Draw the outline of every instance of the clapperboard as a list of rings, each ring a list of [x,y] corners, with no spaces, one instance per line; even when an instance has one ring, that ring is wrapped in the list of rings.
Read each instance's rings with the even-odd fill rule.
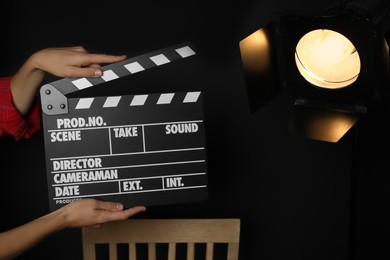
[[[101,96],[76,98],[68,98],[68,94],[104,83],[108,84],[122,77],[130,77],[134,74],[150,69],[157,70],[162,66],[183,59],[191,63],[191,56],[196,54],[192,44],[184,43],[142,55],[102,67],[103,73],[102,78],[79,78],[75,79],[65,78],[43,85],[40,91],[44,137],[50,210],[54,210],[77,199],[88,198],[121,202],[127,207],[138,205],[150,206],[192,202],[206,200],[208,195],[203,100],[202,91],[194,91],[171,93],[156,93]]]

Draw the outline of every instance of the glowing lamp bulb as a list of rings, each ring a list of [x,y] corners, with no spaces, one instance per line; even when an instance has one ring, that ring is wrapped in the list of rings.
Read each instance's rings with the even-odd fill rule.
[[[303,36],[299,41],[296,47],[295,58],[296,64],[301,75],[310,83],[318,87],[329,89],[336,89],[346,87],[355,82],[359,75],[361,66],[359,55],[353,44],[343,35],[331,30],[319,29],[311,31]]]

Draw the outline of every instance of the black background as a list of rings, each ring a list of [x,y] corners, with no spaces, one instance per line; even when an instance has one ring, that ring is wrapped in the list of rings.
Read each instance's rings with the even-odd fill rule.
[[[242,222],[241,232],[240,259],[347,259],[354,251],[357,259],[390,259],[389,212],[389,162],[388,112],[374,109],[336,144],[303,139],[289,134],[288,123],[293,106],[291,99],[285,94],[280,95],[256,113],[250,114],[238,46],[240,40],[265,24],[273,14],[284,10],[321,11],[337,5],[340,1],[291,1],[287,0],[218,2],[214,1],[105,1],[41,1],[1,1],[0,23],[2,27],[0,69],[2,75],[12,75],[33,52],[43,48],[81,45],[91,52],[126,54],[131,57],[188,40],[194,42],[198,49],[197,63],[192,67],[168,65],[157,72],[135,78],[130,87],[137,91],[153,92],[163,90],[186,90],[200,89],[204,92],[206,133],[210,197],[207,202],[151,207],[137,218],[240,218]],[[49,213],[47,193],[43,136],[42,131],[27,140],[15,141],[9,137],[0,139],[1,205],[0,231],[7,230]],[[18,259],[82,259],[81,229],[69,229],[55,233]],[[364,6],[374,1],[354,1]],[[357,216],[353,206],[357,202]],[[356,227],[351,229],[351,218]]]

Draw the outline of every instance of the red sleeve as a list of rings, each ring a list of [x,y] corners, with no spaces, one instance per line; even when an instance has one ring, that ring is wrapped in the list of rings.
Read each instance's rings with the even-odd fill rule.
[[[17,140],[24,138],[28,138],[40,129],[40,109],[38,100],[35,101],[31,109],[28,114],[24,116],[19,113],[16,108],[12,100],[12,94],[10,88],[10,77],[6,77],[4,78],[0,78],[0,137],[6,135],[12,135]]]

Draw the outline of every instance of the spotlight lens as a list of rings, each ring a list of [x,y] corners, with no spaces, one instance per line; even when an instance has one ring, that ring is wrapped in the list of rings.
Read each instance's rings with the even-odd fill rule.
[[[301,74],[307,81],[316,86],[328,89],[337,89],[346,87],[355,82],[359,75],[361,67],[359,55],[355,47],[346,37],[339,33],[331,30],[319,29],[318,30],[314,30],[306,34],[301,38],[296,47],[295,58],[296,64]]]

